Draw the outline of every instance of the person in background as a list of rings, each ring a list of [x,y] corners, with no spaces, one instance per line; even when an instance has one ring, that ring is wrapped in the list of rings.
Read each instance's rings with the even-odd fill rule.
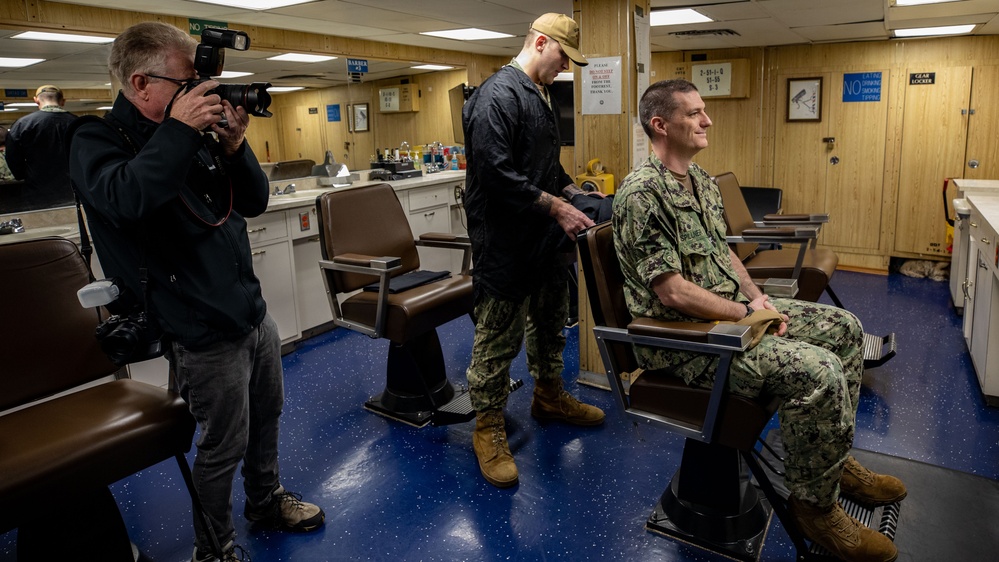
[[[790,491],[790,511],[804,534],[844,561],[895,561],[898,552],[892,541],[849,516],[837,501],[840,494],[870,505],[893,503],[907,496],[902,481],[867,470],[850,455],[863,368],[863,331],[858,319],[848,311],[826,305],[790,299],[770,299],[759,290],[725,240],[726,228],[719,188],[692,158],[708,145],[706,130],[712,125],[696,87],[686,80],[665,80],[651,85],[640,99],[639,117],[653,149],[647,161],[623,180],[613,203],[614,244],[625,278],[625,296],[631,315],[673,321],[739,321],[757,311],[771,311],[776,333],[764,335],[757,345],[733,357],[728,382],[730,392],[749,397],[764,395],[782,398],[778,411],[786,457],[786,483]],[[635,354],[644,369],[667,369],[690,385],[711,388],[718,357],[637,345]]]
[[[466,141],[467,181],[465,204],[475,269],[473,276],[476,324],[471,363],[467,371],[471,401],[477,417],[472,443],[483,477],[498,488],[518,484],[518,471],[506,439],[504,410],[509,392],[509,369],[526,335],[528,368],[535,381],[531,413],[537,419],[557,420],[579,425],[600,425],[605,418],[601,409],[581,403],[563,389],[562,373],[565,338],[562,331],[568,315],[567,271],[558,251],[559,242],[594,223],[581,212],[560,198],[564,188],[575,186],[559,162],[558,107],[546,89],[559,73],[568,69],[570,60],[581,66],[588,63],[579,51],[579,25],[563,14],[548,13],[533,22],[520,53],[474,91],[463,108],[463,123]]]
[[[258,278],[254,274],[245,218],[263,214],[268,204],[268,182],[244,136],[250,118],[245,110],[208,93],[219,85],[214,79],[189,87],[197,75],[193,66],[196,43],[186,32],[158,21],[134,24],[113,41],[108,67],[121,89],[105,122],[81,120],[72,137],[69,172],[87,213],[89,227],[106,276],[119,278],[140,303],[147,286],[148,313],[164,334],[166,353],[178,389],[201,428],[193,470],[194,483],[223,552],[214,552],[210,531],[195,517],[194,561],[237,560],[243,549],[236,545],[232,510],[232,480],[241,461],[246,497],[244,516],[251,522],[282,530],[311,531],[324,524],[324,510],[282,487],[279,477],[278,456],[279,417],[285,400],[278,328],[267,312]],[[217,126],[223,112],[229,127]]]
[[[0,126],[0,181],[13,181],[15,178],[10,170],[6,160],[6,142],[8,131],[5,127]]]
[[[47,206],[72,204],[74,200],[69,174],[67,147],[67,131],[77,116],[64,109],[65,99],[61,89],[53,85],[44,85],[37,88],[34,99],[40,110],[24,116],[14,122],[8,133],[6,155],[8,165],[15,177],[28,183],[25,193],[30,200],[29,204],[40,203]]]

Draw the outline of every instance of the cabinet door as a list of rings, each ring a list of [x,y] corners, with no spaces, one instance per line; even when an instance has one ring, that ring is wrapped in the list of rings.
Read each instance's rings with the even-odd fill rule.
[[[977,269],[977,280],[975,285],[974,302],[975,311],[971,336],[971,354],[974,366],[980,381],[984,387],[988,356],[988,347],[992,302],[992,297],[994,280],[985,260],[992,259],[988,254],[988,248],[981,247],[975,257],[975,262]]]
[[[286,343],[298,339],[300,333],[296,305],[295,277],[292,262],[292,248],[289,239],[270,244],[254,246],[251,251],[254,271],[261,283],[263,297],[267,304],[268,312],[277,324],[282,343]]]
[[[450,233],[450,210],[445,200],[445,205],[411,212],[408,216],[413,235],[418,238],[420,234],[431,232]],[[458,251],[449,249],[420,247],[418,251],[420,256],[421,269],[433,271],[452,271],[451,253]]]
[[[965,301],[963,323],[963,332],[966,343],[970,351],[975,315],[977,298],[976,293],[979,251],[976,236],[978,232],[977,219],[973,216],[970,223],[971,227],[969,236],[966,242],[968,255],[966,265],[964,293],[967,297]]]
[[[961,111],[967,109],[971,90],[972,67],[935,68],[935,84],[906,84],[905,89],[905,103],[902,130],[902,145],[899,169],[899,183],[894,248],[898,252],[922,253],[943,256],[947,256],[946,232],[941,201],[941,189],[944,178],[963,177],[968,119]],[[911,73],[927,71],[924,66],[907,69],[906,78]]]
[[[996,133],[999,128],[999,113],[996,109],[996,92],[999,92],[999,66],[975,66],[973,73],[973,81],[971,99],[971,108],[975,113],[969,116],[967,151],[965,159],[964,178],[975,179],[993,179],[999,177],[999,137]]]
[[[293,243],[297,290],[296,299],[299,318],[300,330],[304,334],[310,329],[331,321],[333,317],[327,294],[318,263],[321,258],[321,246],[318,235],[309,238],[297,240]]]

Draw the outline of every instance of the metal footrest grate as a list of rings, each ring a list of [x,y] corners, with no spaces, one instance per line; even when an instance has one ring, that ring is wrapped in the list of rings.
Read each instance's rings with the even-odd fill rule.
[[[841,497],[840,503],[845,511],[864,525],[884,535],[891,540],[894,541],[898,523],[900,510],[900,501],[881,507],[869,507],[856,503],[851,500]],[[809,551],[809,560],[820,561],[833,561],[840,560],[827,550],[816,543],[812,542]]]
[[[884,336],[877,336],[866,333],[864,335],[864,367],[867,368],[879,367],[896,355],[896,341],[894,332]]]
[[[431,415],[431,424],[437,426],[468,422],[475,418],[475,412],[471,403],[470,392],[466,389],[461,389],[456,392],[452,400],[433,411]],[[523,386],[523,381],[510,379],[510,388],[511,392]]]

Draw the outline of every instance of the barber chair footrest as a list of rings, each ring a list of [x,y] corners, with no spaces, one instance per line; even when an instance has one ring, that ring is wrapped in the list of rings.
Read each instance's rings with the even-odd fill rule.
[[[431,425],[438,426],[468,422],[475,418],[476,413],[471,404],[470,391],[462,389],[456,391],[454,398],[446,404],[441,406],[431,413]],[[510,379],[509,384],[511,393],[512,392],[523,386],[523,380],[516,380]]]
[[[662,501],[658,503],[646,523],[645,527],[647,531],[662,535],[732,559],[748,562],[757,562],[761,555],[773,510],[766,498],[761,492],[759,499],[760,504],[766,517],[766,523],[758,534],[752,537],[731,542],[710,541],[693,535],[678,528],[670,519],[663,506]]]
[[[403,412],[390,408],[384,406],[381,394],[368,400],[364,404],[365,409],[379,415],[419,428],[423,427],[429,423],[433,412],[429,410],[425,411],[409,412]]]
[[[897,347],[895,333],[890,333],[885,336],[877,336],[866,333],[864,335],[864,368],[870,368],[879,367],[896,355]]]

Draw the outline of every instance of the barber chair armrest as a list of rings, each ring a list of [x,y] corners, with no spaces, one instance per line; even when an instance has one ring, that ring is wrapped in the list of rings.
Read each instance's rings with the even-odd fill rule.
[[[751,335],[747,326],[706,322],[665,322],[649,318],[636,318],[629,324],[627,329],[629,336],[642,337],[643,341],[634,342],[661,347],[711,352],[726,348],[733,351],[744,351],[751,340]],[[659,339],[660,343],[645,341],[647,338]]]
[[[768,214],[763,217],[763,223],[769,226],[776,226],[790,223],[793,224],[821,224],[829,222],[829,216],[826,212],[819,214]]]
[[[781,244],[790,243],[806,243],[817,239],[819,227],[811,226],[790,226],[778,228],[760,228],[744,229],[741,236],[726,236],[726,242],[730,244],[739,243]]]
[[[375,321],[373,326],[348,320],[344,317],[337,297],[324,274],[323,279],[326,286],[336,325],[349,328],[374,338],[382,338],[387,312],[388,289],[391,272],[402,267],[401,258],[389,256],[378,257],[358,254],[346,253],[336,256],[331,260],[319,260],[319,265],[322,270],[329,270],[370,275],[378,278],[379,287]]]
[[[471,249],[470,240],[467,235],[433,232],[421,234],[416,242],[417,246],[440,248],[459,250],[463,251],[461,274],[468,275],[471,263]]]
[[[789,298],[794,298],[798,292],[798,286],[797,279],[787,278],[775,278],[757,279],[753,278],[753,283],[765,294],[772,297]]]

